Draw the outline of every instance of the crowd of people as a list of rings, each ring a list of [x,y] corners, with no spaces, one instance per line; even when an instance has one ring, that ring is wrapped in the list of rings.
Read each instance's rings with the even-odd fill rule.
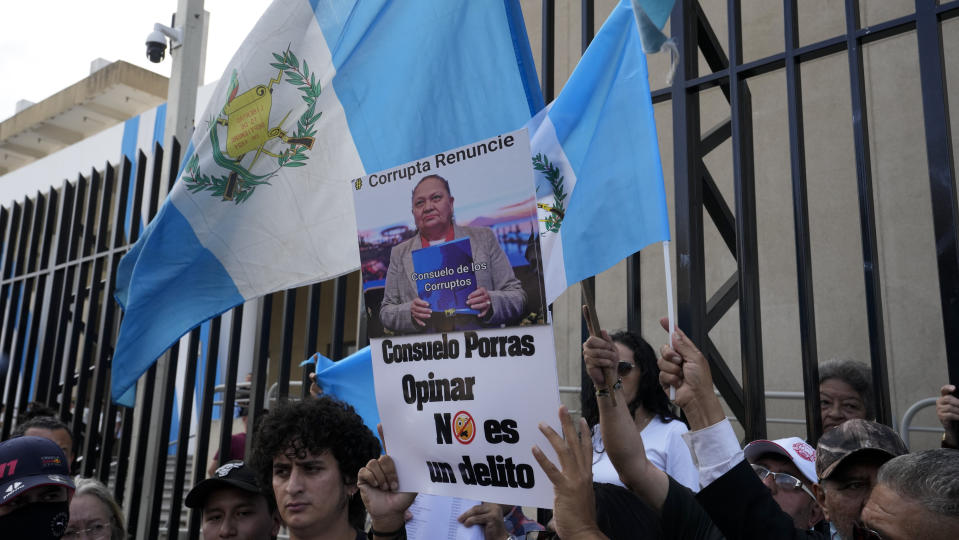
[[[635,538],[730,539],[959,539],[959,400],[952,385],[943,386],[935,410],[945,429],[941,448],[911,453],[895,431],[875,421],[868,366],[851,360],[830,361],[820,365],[820,396],[823,433],[815,447],[800,437],[753,441],[742,447],[715,394],[708,361],[680,329],[658,353],[639,335],[627,332],[591,337],[583,344],[584,363],[596,392],[583,403],[583,416],[577,424],[564,406],[559,409],[561,434],[544,424],[539,427],[559,458],[555,464],[535,445],[531,452],[553,484],[555,498],[551,521],[541,524],[525,516],[520,507],[483,502],[458,517],[463,525],[480,527],[486,539],[559,537],[565,539]],[[393,460],[350,405],[321,394],[313,399],[280,402],[271,408],[252,432],[252,453],[247,459],[226,461],[188,492],[184,505],[200,513],[203,538],[271,539],[282,532],[292,539],[404,539],[414,493],[400,492]],[[21,419],[11,439],[0,443],[0,536],[7,538],[128,539],[122,511],[105,485],[94,479],[70,476],[75,442],[68,426],[53,415]],[[671,405],[666,395],[670,386],[676,394]]]

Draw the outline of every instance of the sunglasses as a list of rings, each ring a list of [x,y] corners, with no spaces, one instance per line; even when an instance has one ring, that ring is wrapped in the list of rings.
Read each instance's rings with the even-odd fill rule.
[[[878,532],[867,527],[859,522],[855,522],[853,528],[853,540],[882,540],[883,537]]]
[[[617,373],[619,377],[624,377],[630,373],[633,368],[635,368],[635,365],[629,362],[619,361],[617,367]]]
[[[773,472],[760,465],[752,464],[751,466],[758,476],[760,480],[764,480],[771,475],[777,488],[787,491],[794,491],[801,490],[808,494],[815,502],[816,498],[809,488],[804,485],[802,481],[791,475],[784,473],[779,473]]]

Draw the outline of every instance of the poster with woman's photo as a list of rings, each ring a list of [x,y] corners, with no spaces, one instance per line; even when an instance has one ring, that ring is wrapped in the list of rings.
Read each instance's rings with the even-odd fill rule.
[[[471,330],[546,323],[533,172],[527,130],[519,130],[472,143],[353,180],[365,306],[368,313],[368,337]]]

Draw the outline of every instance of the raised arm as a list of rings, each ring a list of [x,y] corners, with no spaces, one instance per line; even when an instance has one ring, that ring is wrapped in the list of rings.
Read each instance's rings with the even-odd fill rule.
[[[664,387],[672,387],[676,389],[674,403],[683,409],[689,423],[690,431],[697,431],[722,422],[725,418],[719,399],[713,391],[713,384],[709,365],[705,357],[689,339],[681,329],[676,328],[669,345],[663,345],[660,350],[661,357],[658,362],[660,370],[660,381]],[[667,319],[661,319],[664,329],[668,329]]]
[[[605,450],[624,484],[649,506],[661,513],[669,488],[668,476],[652,464],[647,458],[641,436],[630,413],[625,399],[617,399],[615,407],[606,390],[599,390],[597,394],[597,402],[600,415],[600,427]],[[583,345],[583,353],[587,371],[596,388],[605,389],[608,385],[604,375],[604,369],[613,368],[613,373],[619,359],[618,353],[607,333],[603,330],[603,337],[591,336]],[[611,391],[618,392],[620,384],[616,383]]]

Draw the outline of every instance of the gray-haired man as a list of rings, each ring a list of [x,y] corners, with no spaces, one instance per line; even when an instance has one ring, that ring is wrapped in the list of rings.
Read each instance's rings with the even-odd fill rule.
[[[934,540],[959,539],[959,450],[937,449],[899,456],[889,461],[880,468],[875,486],[862,512],[862,524],[857,538],[874,538],[891,539],[920,538]]]

